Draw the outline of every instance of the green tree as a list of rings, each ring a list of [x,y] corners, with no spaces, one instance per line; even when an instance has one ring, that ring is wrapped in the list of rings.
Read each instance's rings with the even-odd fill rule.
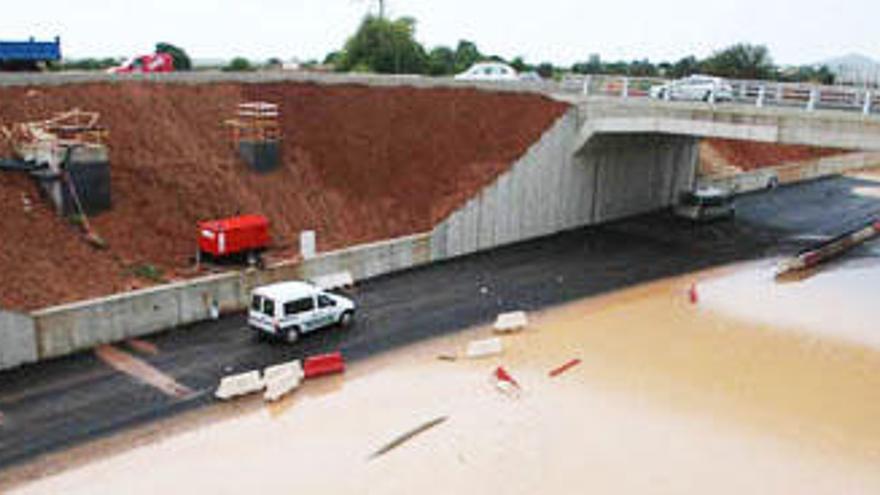
[[[191,60],[187,53],[181,48],[169,43],[161,42],[156,44],[155,51],[157,53],[166,53],[171,55],[172,57],[175,70],[191,70],[192,66]]]
[[[713,75],[738,79],[770,79],[776,76],[776,70],[767,47],[763,45],[755,45],[744,43],[740,43],[715,53],[703,63],[704,70]]]
[[[427,65],[428,58],[423,47],[414,39],[416,19],[405,17],[393,21],[368,15],[363,21],[358,30],[347,42],[343,54],[337,64],[337,69],[342,71],[367,70],[372,72],[393,74],[408,73],[423,73]]]
[[[455,52],[455,72],[462,72],[468,69],[475,63],[479,62],[483,57],[475,43],[465,40],[460,40]]]
[[[451,48],[444,46],[438,46],[431,50],[428,56],[428,65],[427,70],[428,74],[435,76],[450,75],[455,73],[455,53]]]
[[[522,56],[517,56],[510,63],[511,67],[519,73],[527,72],[533,69],[527,64]]]
[[[689,76],[700,71],[700,63],[695,56],[689,56],[683,58],[671,65],[668,75],[666,76],[674,78],[681,78]]]
[[[252,71],[256,69],[247,58],[241,57],[234,57],[227,66],[223,67],[222,71],[231,72],[243,72]]]
[[[538,65],[536,69],[537,73],[544,79],[551,79],[554,75],[554,67],[552,63],[548,62],[543,62]]]

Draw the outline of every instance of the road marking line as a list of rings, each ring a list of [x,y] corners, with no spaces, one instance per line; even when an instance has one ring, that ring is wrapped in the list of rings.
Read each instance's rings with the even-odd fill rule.
[[[159,348],[154,344],[143,340],[137,339],[131,339],[127,341],[128,345],[134,350],[148,355],[155,356],[159,354]]]
[[[111,345],[103,345],[95,349],[96,356],[111,367],[155,388],[172,397],[180,398],[193,394],[192,390],[176,381],[171,377],[144,361]]]

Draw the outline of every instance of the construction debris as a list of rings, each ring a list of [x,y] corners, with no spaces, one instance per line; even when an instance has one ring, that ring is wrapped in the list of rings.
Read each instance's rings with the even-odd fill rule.
[[[387,453],[418,435],[431,429],[446,421],[449,417],[445,416],[440,416],[425,423],[416,428],[409,431],[397,437],[370,455],[369,459],[371,460]]]
[[[224,377],[223,377],[215,393],[215,397],[221,400],[228,400],[237,397],[261,391],[265,386],[258,370],[248,372]]]
[[[511,333],[519,331],[525,328],[528,324],[528,320],[525,311],[515,311],[499,314],[497,317],[493,328],[496,333]]]
[[[488,339],[472,341],[468,345],[465,354],[467,358],[481,358],[501,354],[503,351],[503,344],[500,338],[490,338]]]
[[[789,273],[814,267],[825,261],[832,259],[855,247],[872,239],[880,234],[880,220],[875,220],[865,226],[838,236],[828,241],[802,251],[793,258],[782,261],[776,268],[775,275],[778,279]]]
[[[253,170],[259,173],[269,172],[277,168],[280,162],[280,150],[279,143],[281,136],[279,119],[280,115],[278,104],[257,101],[238,104],[236,118],[225,121],[225,124],[232,129],[232,139],[237,146],[241,156]]]
[[[575,358],[556,368],[550,371],[549,374],[550,377],[555,377],[567,371],[581,363],[581,359]]]

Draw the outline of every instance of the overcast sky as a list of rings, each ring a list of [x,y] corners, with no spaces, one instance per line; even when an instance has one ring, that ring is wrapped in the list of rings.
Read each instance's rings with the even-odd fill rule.
[[[417,38],[428,47],[443,44],[453,46],[460,39],[473,39],[484,53],[495,53],[508,58],[523,54],[529,62],[549,61],[567,65],[599,52],[605,60],[646,58],[656,61],[677,59],[692,53],[701,57],[740,40],[768,45],[776,62],[784,64],[810,63],[855,51],[880,60],[880,0],[545,0],[534,2],[491,0],[387,0],[393,16],[412,16],[418,20]],[[239,55],[261,60],[271,57],[314,59],[342,46],[372,4],[367,0],[149,0],[136,2],[83,0],[6,0],[0,19],[0,39],[61,36],[65,57],[124,56],[150,52],[156,41],[168,41],[184,47],[193,58],[229,58]]]

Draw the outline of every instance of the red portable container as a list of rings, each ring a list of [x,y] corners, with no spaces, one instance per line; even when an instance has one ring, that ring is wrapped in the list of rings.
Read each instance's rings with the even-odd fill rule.
[[[269,232],[269,222],[267,218],[261,215],[244,215],[218,220],[199,222],[199,247],[202,252],[219,257],[261,250],[267,248],[270,241]]]

